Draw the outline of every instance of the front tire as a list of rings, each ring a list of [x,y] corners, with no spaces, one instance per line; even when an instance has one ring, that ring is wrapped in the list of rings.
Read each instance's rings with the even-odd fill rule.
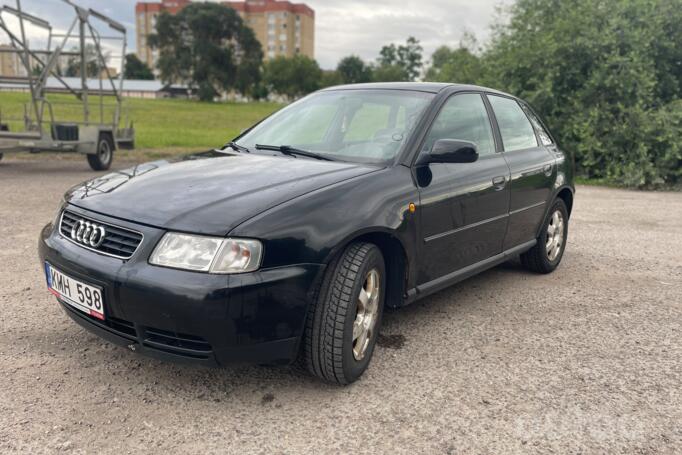
[[[114,146],[112,138],[107,134],[101,134],[98,141],[97,150],[96,154],[88,154],[87,157],[88,162],[92,170],[99,171],[103,171],[109,169],[113,160]]]
[[[538,237],[537,244],[531,249],[521,255],[521,263],[527,269],[534,272],[546,274],[554,271],[560,263],[565,249],[568,232],[568,212],[565,204],[562,199],[557,199],[552,206],[543,225],[540,236]]]
[[[308,313],[303,341],[302,363],[310,373],[326,381],[343,385],[353,383],[363,374],[370,362],[376,342],[383,312],[386,278],[384,259],[378,247],[369,243],[353,243],[341,255],[329,265],[323,281]]]

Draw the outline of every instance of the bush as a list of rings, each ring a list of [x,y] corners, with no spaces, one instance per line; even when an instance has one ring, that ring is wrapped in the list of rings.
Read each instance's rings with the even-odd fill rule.
[[[575,0],[567,3],[550,0],[519,0],[511,9],[508,24],[497,28],[491,46],[480,55],[477,66],[466,52],[453,53],[459,65],[442,63],[439,71],[432,72],[441,80],[462,74],[463,60],[474,70],[465,74],[478,77],[475,82],[504,90],[526,99],[544,117],[564,148],[575,153],[579,174],[588,178],[598,178],[633,187],[672,185],[681,182],[682,92],[682,4],[679,0],[658,1],[648,0]]]

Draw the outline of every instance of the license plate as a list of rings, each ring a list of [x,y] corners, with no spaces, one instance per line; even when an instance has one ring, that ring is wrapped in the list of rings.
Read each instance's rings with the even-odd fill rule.
[[[46,262],[45,267],[48,289],[53,294],[65,303],[83,312],[99,319],[104,320],[105,318],[103,301],[101,289],[72,278],[56,269]]]

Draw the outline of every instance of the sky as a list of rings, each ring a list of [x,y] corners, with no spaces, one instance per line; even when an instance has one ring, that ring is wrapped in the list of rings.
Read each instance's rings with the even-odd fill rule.
[[[381,47],[386,44],[404,42],[408,36],[413,36],[420,40],[425,52],[426,60],[436,48],[442,45],[457,46],[464,32],[473,33],[480,43],[485,43],[490,34],[490,26],[496,17],[495,6],[509,4],[511,0],[295,0],[307,4],[316,11],[315,57],[323,69],[334,69],[338,61],[345,56],[355,54],[368,61],[375,60]],[[135,52],[134,11],[136,0],[72,0],[81,6],[95,9],[124,24],[128,30],[129,49]],[[49,20],[56,29],[66,29],[73,18],[73,9],[60,0],[21,0],[22,8],[28,12]],[[40,33],[31,27],[28,33],[36,42],[40,40]],[[16,6],[15,0],[0,0],[3,5]],[[7,42],[3,35],[0,42]]]

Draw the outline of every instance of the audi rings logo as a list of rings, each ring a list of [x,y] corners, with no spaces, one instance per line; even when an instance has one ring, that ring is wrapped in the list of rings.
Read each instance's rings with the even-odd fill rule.
[[[84,245],[94,248],[98,248],[103,242],[105,238],[106,232],[104,227],[92,222],[84,220],[79,220],[75,222],[71,231],[71,239]]]

